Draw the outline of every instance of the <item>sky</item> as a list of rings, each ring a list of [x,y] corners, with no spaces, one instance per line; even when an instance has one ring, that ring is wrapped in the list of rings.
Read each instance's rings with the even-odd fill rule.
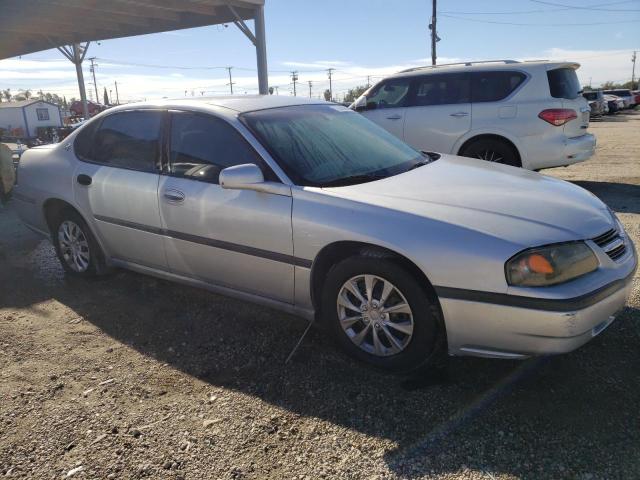
[[[309,80],[312,96],[317,97],[329,86],[326,69],[334,67],[333,88],[339,99],[350,88],[379,80],[384,76],[408,67],[430,64],[429,26],[432,0],[266,0],[265,12],[269,82],[282,95],[292,95],[291,71],[298,71],[297,95],[309,96]],[[442,39],[437,45],[438,63],[492,59],[535,59],[574,60],[582,64],[577,74],[583,84],[597,86],[606,81],[624,82],[631,79],[631,53],[640,49],[640,0],[438,0],[437,34]],[[229,93],[227,66],[231,66],[235,93],[257,93],[257,81],[255,47],[234,25],[229,24],[90,43],[87,57],[97,57],[96,78],[101,100],[104,86],[115,97],[114,81],[118,83],[119,101],[224,94]],[[79,98],[74,66],[54,49],[0,61],[0,89],[43,91]],[[84,73],[88,92],[95,96],[88,62],[84,62]],[[635,76],[640,75],[640,55]]]

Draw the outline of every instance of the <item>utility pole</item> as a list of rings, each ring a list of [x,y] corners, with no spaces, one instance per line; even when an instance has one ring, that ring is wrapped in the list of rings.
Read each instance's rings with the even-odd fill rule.
[[[332,101],[333,99],[332,86],[332,72],[336,69],[332,68],[328,68],[330,69],[327,69],[329,81],[329,85],[330,97],[329,101]]]
[[[234,67],[226,67],[227,71],[228,69],[229,83],[230,89],[230,93],[233,94],[233,86],[234,82],[232,82],[232,78],[231,69]]]
[[[431,22],[429,26],[431,33],[431,51],[432,65],[436,65],[436,58],[437,60],[436,51],[436,42],[439,40],[436,34],[437,12],[436,4],[436,0],[432,0],[432,15]]]
[[[93,76],[93,81],[95,89],[96,97],[96,102],[99,103],[98,87],[97,85],[95,73],[95,68],[99,65],[93,62],[96,60],[96,57],[91,57],[88,59],[91,63],[90,70]]]
[[[632,71],[632,76],[631,89],[635,89],[635,69],[636,61],[637,51],[634,51],[632,56],[632,60],[631,60],[633,64]]]
[[[114,81],[116,94],[116,104],[119,105],[119,97],[118,90],[117,81]]]
[[[279,86],[274,86],[276,93],[276,95],[279,95]]]
[[[371,86],[370,81],[370,75],[367,75],[367,88],[369,88]]]
[[[309,89],[309,98],[313,97],[312,96],[312,81],[310,80],[308,81]]]
[[[296,83],[298,80],[298,76],[297,71],[292,71],[291,74],[291,76],[293,84],[293,90],[294,96],[297,96],[296,87]]]

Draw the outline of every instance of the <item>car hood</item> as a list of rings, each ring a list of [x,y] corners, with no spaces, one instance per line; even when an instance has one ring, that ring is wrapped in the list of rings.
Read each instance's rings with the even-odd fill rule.
[[[377,181],[342,187],[322,189],[328,194],[387,209],[400,211],[456,225],[477,231],[524,246],[529,246],[596,237],[614,226],[613,218],[604,203],[588,191],[571,183],[519,168],[490,163],[485,161],[443,154],[440,159],[427,165],[405,173]]]

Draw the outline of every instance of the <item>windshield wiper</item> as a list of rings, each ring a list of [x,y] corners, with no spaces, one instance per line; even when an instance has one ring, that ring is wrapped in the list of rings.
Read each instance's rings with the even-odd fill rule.
[[[423,151],[421,152],[426,158],[427,159],[417,161],[415,164],[410,167],[407,171],[410,171],[423,166],[427,165],[440,158],[440,154],[438,154],[433,152],[429,152]]]
[[[387,177],[387,175],[373,174],[362,174],[358,175],[354,175],[341,178],[322,183],[321,187],[334,187],[350,185],[369,182],[379,180]]]

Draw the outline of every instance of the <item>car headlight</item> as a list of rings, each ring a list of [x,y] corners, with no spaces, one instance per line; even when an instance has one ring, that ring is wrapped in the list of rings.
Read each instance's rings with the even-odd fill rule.
[[[530,249],[517,254],[508,261],[505,266],[505,271],[508,284],[515,286],[550,286],[568,281],[584,275],[597,269],[599,263],[593,251],[583,242],[573,242]]]

